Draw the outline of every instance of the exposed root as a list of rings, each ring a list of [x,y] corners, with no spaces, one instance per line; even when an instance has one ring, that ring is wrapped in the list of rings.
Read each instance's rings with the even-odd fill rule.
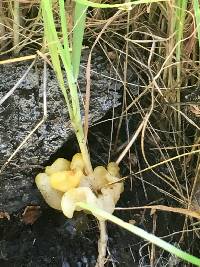
[[[107,241],[108,239],[106,229],[106,222],[104,221],[99,221],[100,237],[98,243],[98,257],[97,262],[95,267],[104,267],[104,266],[106,259],[106,255]]]

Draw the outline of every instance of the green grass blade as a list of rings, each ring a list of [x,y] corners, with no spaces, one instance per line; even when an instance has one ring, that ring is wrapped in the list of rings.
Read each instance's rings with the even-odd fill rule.
[[[68,69],[71,70],[72,70],[71,58],[69,45],[68,38],[67,20],[67,15],[65,11],[64,0],[59,0],[59,7],[60,15],[61,27],[62,31],[63,43],[64,49],[63,49],[62,48],[60,52],[62,53],[62,50],[66,52],[62,55],[65,56],[66,64],[68,65]]]
[[[79,72],[80,62],[82,47],[83,38],[86,20],[86,16],[87,6],[83,5],[79,3],[76,3],[75,5],[74,22],[73,37],[72,58],[73,72],[75,80],[77,80]]]
[[[62,34],[66,36],[62,36],[64,41],[64,49],[63,45],[59,39],[57,33],[52,10],[52,0],[42,0],[41,5],[44,23],[45,32],[45,36],[47,41],[52,62],[56,75],[67,105],[69,113],[72,126],[73,126],[86,167],[87,173],[92,173],[92,166],[90,160],[90,158],[86,144],[82,123],[81,116],[78,91],[75,80],[73,74],[73,70],[71,62],[71,57],[68,42],[69,41],[64,38],[68,38],[67,24],[64,4],[64,0],[59,0],[59,8],[61,23]],[[66,91],[61,67],[61,63],[60,58],[64,67],[67,78],[68,83],[69,91]]]
[[[149,233],[138,227],[131,224],[127,223],[115,216],[104,211],[100,209],[90,205],[82,202],[78,202],[77,205],[78,206],[82,208],[91,212],[94,216],[103,218],[116,224],[131,232],[152,243],[173,254],[180,258],[193,264],[197,266],[200,266],[200,259],[185,252],[181,250],[161,239],[152,234]]]
[[[60,10],[61,24],[62,32],[67,35],[62,37],[65,38],[64,44],[65,44],[64,50],[57,34],[55,23],[53,18],[52,5],[51,6],[52,1],[46,0],[42,0],[43,20],[44,20],[45,30],[47,40],[49,49],[51,56],[53,66],[55,71],[62,91],[64,95],[72,122],[76,119],[80,122],[81,121],[80,116],[80,111],[78,94],[76,88],[72,70],[71,59],[68,42],[67,38],[68,38],[66,22],[65,17],[64,1],[60,0],[60,6],[59,4]],[[61,57],[66,73],[70,91],[70,100],[66,92],[66,87],[65,89],[64,83],[59,56]]]
[[[193,4],[194,6],[194,10],[196,22],[196,27],[198,35],[199,47],[200,45],[200,9],[199,0],[194,0]]]
[[[73,114],[72,121],[79,117],[79,121],[80,119],[80,113],[79,100],[77,90],[75,83],[75,80],[73,75],[73,71],[69,46],[68,38],[67,19],[66,13],[65,11],[64,0],[59,0],[59,2],[61,25],[64,47],[63,49],[60,43],[59,44],[59,53],[61,57],[67,76],[69,86],[71,102],[72,106]]]
[[[185,22],[185,17],[187,5],[187,0],[178,0],[177,2],[178,8],[177,6],[176,18],[176,22],[175,26],[176,32],[176,41],[178,44],[176,50],[176,58],[178,62],[180,62],[182,53],[182,45],[183,45],[181,41],[183,39],[183,35]],[[177,69],[177,79],[180,80],[181,74],[181,69],[180,64]]]
[[[69,86],[71,102],[72,106],[73,113],[73,117],[71,118],[72,122],[75,122],[75,125],[81,123],[80,109],[78,92],[76,87],[75,80],[73,73],[73,69],[71,61],[71,57],[69,49],[68,36],[67,24],[64,4],[64,0],[59,0],[60,14],[61,22],[61,26],[63,35],[64,43],[64,50],[62,47],[59,41],[58,46],[58,50],[64,66],[66,73]]]
[[[45,35],[47,42],[51,58],[55,73],[59,83],[66,102],[70,116],[72,115],[72,112],[65,86],[62,72],[60,62],[58,51],[58,48],[57,48],[59,41],[56,30],[55,25],[53,18],[52,6],[50,1],[48,0],[42,0],[41,3],[43,19],[44,23]]]
[[[182,43],[183,35],[184,31],[185,19],[187,4],[187,0],[179,0],[177,1],[176,16],[175,20],[176,40],[177,45],[176,50],[176,61],[178,62],[177,69],[177,77],[176,81],[179,86],[181,86],[182,81],[181,80],[182,67],[181,62],[182,53],[183,41]],[[178,104],[177,107],[178,111],[180,111],[181,108],[179,103],[181,102],[181,93],[179,88],[176,93],[176,100]],[[180,132],[181,130],[181,116],[180,112],[178,112],[177,115],[177,128]]]

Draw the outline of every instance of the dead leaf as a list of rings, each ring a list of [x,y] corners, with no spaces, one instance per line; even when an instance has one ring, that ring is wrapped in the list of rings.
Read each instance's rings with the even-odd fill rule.
[[[32,225],[39,217],[41,213],[40,206],[27,206],[24,211],[22,215],[22,220],[26,225],[28,224]]]
[[[5,219],[10,220],[10,215],[6,212],[0,212],[0,219],[2,219],[7,218]]]
[[[197,105],[190,105],[189,108],[190,112],[192,112],[196,117],[200,117],[200,107]]]

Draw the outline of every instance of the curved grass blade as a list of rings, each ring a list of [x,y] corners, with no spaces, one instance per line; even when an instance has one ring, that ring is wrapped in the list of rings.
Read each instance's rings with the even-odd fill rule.
[[[172,245],[165,241],[159,238],[154,235],[149,233],[138,227],[131,224],[127,223],[115,216],[104,211],[100,209],[90,205],[82,202],[80,202],[76,203],[76,205],[84,209],[89,211],[95,216],[99,218],[100,217],[104,219],[112,222],[135,234],[148,241],[154,244],[184,260],[189,262],[197,266],[200,266],[200,259],[181,250]]]

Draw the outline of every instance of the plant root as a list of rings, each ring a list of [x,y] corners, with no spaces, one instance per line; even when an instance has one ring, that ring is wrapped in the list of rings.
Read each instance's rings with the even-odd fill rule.
[[[107,242],[108,238],[106,228],[106,223],[107,222],[99,220],[100,237],[98,243],[98,257],[97,262],[95,266],[96,267],[104,267],[104,265],[106,261],[106,254]]]

